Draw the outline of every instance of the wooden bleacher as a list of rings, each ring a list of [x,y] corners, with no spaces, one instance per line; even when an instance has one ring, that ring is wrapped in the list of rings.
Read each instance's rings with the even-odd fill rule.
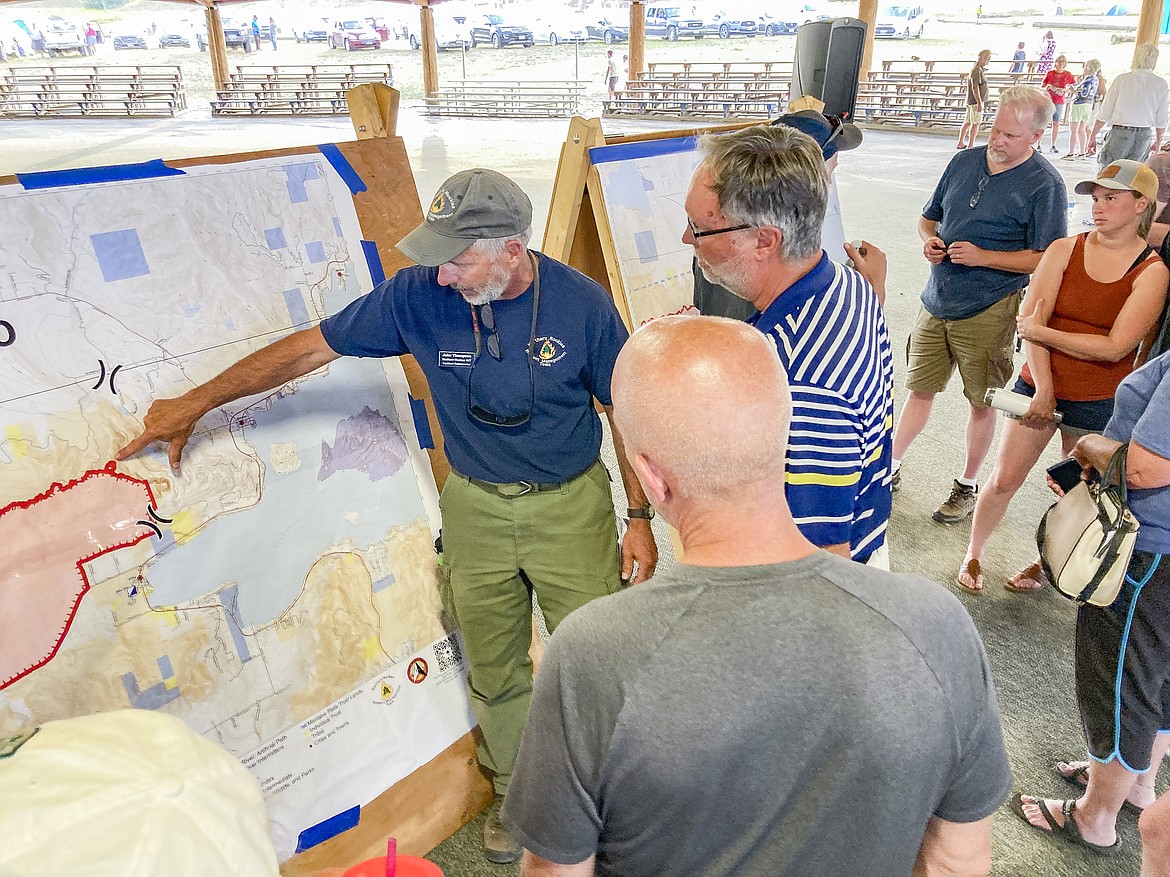
[[[580,112],[581,101],[587,84],[576,80],[552,81],[506,80],[484,81],[459,80],[453,82],[435,95],[426,98],[422,110],[426,115],[494,118],[501,117],[520,118],[543,117],[555,118],[568,117]]]
[[[0,118],[35,118],[143,116],[147,117],[172,116],[188,107],[181,68],[176,65],[53,65],[46,66],[10,67],[0,77]]]
[[[604,115],[680,118],[769,118],[779,114],[787,103],[792,69],[792,62],[683,63],[651,63],[643,76],[632,80],[612,98],[603,102]]]
[[[346,91],[359,85],[371,83],[393,84],[392,65],[354,63],[349,64],[281,65],[239,65],[225,86],[211,102],[212,115],[328,115],[349,114],[345,97]]]
[[[768,119],[780,114],[788,103],[792,62],[731,62],[723,63],[648,63],[646,72],[603,103],[604,115],[688,119],[707,118],[730,119]],[[854,118],[860,124],[931,129],[961,127],[966,115],[966,80],[974,60],[937,60],[905,59],[881,62],[881,69],[871,71],[859,86]],[[1024,73],[1011,73],[1012,60],[990,61],[986,74],[990,94],[984,117],[992,119],[1000,90],[1018,84],[1040,85],[1041,78],[1035,71],[1038,61],[1024,61]],[[1075,70],[1080,62],[1069,62]]]

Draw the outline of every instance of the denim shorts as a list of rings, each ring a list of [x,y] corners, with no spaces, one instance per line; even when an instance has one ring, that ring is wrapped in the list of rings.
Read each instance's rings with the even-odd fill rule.
[[[1056,399],[1056,410],[1063,416],[1061,427],[1088,433],[1102,433],[1112,415],[1114,404],[1114,398],[1101,400],[1079,401]],[[1032,398],[1035,394],[1035,387],[1019,377],[1012,389],[1013,392]]]

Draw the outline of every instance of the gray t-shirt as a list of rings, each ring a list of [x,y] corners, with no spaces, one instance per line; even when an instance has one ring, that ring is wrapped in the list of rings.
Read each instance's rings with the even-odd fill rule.
[[[1170,459],[1170,353],[1163,353],[1126,377],[1116,391],[1113,414],[1103,433],[1109,438],[1124,442],[1135,441],[1144,448],[1164,458]],[[1170,553],[1170,486],[1147,489],[1128,489],[1128,505],[1140,524],[1136,545],[1136,549],[1156,553]]]
[[[733,568],[675,567],[646,583],[579,608],[559,627],[546,652],[503,817],[525,848],[554,863],[572,864],[597,854],[597,873],[605,875],[765,875],[879,877],[910,874],[930,815],[957,823],[981,820],[1002,804],[1011,783],[996,699],[983,646],[966,611],[947,590],[920,578],[883,573],[820,551],[808,558],[779,565]]]

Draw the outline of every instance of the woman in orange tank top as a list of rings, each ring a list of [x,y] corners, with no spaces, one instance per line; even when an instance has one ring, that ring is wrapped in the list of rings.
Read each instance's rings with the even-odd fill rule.
[[[1026,364],[1013,391],[1033,399],[1025,416],[1005,422],[992,475],[977,498],[968,548],[956,584],[969,591],[982,590],[982,553],[1011,500],[1057,430],[1052,415],[1060,411],[1062,454],[1066,458],[1081,435],[1103,430],[1112,412],[1112,400],[1119,382],[1136,367],[1135,351],[1157,322],[1165,302],[1170,272],[1145,241],[1156,209],[1157,177],[1145,164],[1122,159],[1103,169],[1097,179],[1078,183],[1076,193],[1092,195],[1094,231],[1057,241],[1048,248],[1033,275],[1017,321],[1018,334],[1024,341]],[[1010,590],[1029,592],[1046,584],[1038,561],[1012,576],[1004,585]]]

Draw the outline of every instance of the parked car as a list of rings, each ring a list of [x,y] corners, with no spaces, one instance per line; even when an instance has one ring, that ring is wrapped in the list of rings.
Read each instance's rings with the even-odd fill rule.
[[[381,40],[376,32],[363,20],[339,20],[334,23],[329,38],[329,48],[343,48],[347,51],[351,51],[361,48],[380,49],[382,44]]]
[[[44,45],[45,51],[51,56],[59,56],[69,52],[75,52],[79,55],[87,55],[87,50],[83,30],[76,25],[57,16],[51,16],[48,25],[43,29]]]
[[[717,36],[721,39],[728,39],[734,36],[755,37],[760,29],[756,18],[731,15],[721,11],[709,14],[706,20],[708,34]]]
[[[119,34],[114,37],[113,42],[113,47],[116,50],[131,49],[147,49],[148,45],[146,40],[142,35],[136,34]]]
[[[629,37],[629,29],[628,24],[620,24],[608,18],[601,18],[586,25],[587,36],[591,39],[600,40],[609,45],[619,42],[627,42]]]
[[[437,50],[469,50],[473,44],[471,38],[470,29],[465,16],[445,16],[436,12],[434,19],[436,46]],[[419,50],[421,46],[421,34],[419,30],[419,23],[415,21],[407,27],[407,37],[409,45],[412,50]]]
[[[580,43],[588,40],[589,36],[587,28],[589,23],[587,17],[581,15],[567,16],[545,19],[539,19],[533,22],[532,31],[536,42],[544,42],[554,46],[564,42],[575,42]]]
[[[376,33],[381,41],[386,42],[392,39],[390,28],[384,18],[375,16],[367,16],[364,20],[369,28]]]
[[[329,41],[329,30],[327,26],[327,19],[318,19],[300,23],[294,27],[293,34],[297,43],[324,42]]]
[[[922,38],[927,16],[922,6],[893,5],[884,7],[878,13],[874,29],[874,38],[899,39]]]
[[[499,49],[512,45],[532,46],[535,40],[532,30],[526,25],[506,22],[502,15],[491,13],[482,16],[471,25],[471,47],[481,44],[491,44],[493,48]]]
[[[160,48],[176,47],[190,48],[190,42],[189,37],[181,33],[165,33],[159,36],[158,41]]]
[[[757,31],[767,36],[775,36],[789,34],[795,34],[801,23],[797,18],[795,11],[790,13],[782,11],[768,11],[760,13],[757,19]]]
[[[706,24],[702,18],[695,15],[682,15],[683,6],[648,6],[645,15],[645,35],[673,41],[686,37],[700,39],[706,36],[707,32]]]

